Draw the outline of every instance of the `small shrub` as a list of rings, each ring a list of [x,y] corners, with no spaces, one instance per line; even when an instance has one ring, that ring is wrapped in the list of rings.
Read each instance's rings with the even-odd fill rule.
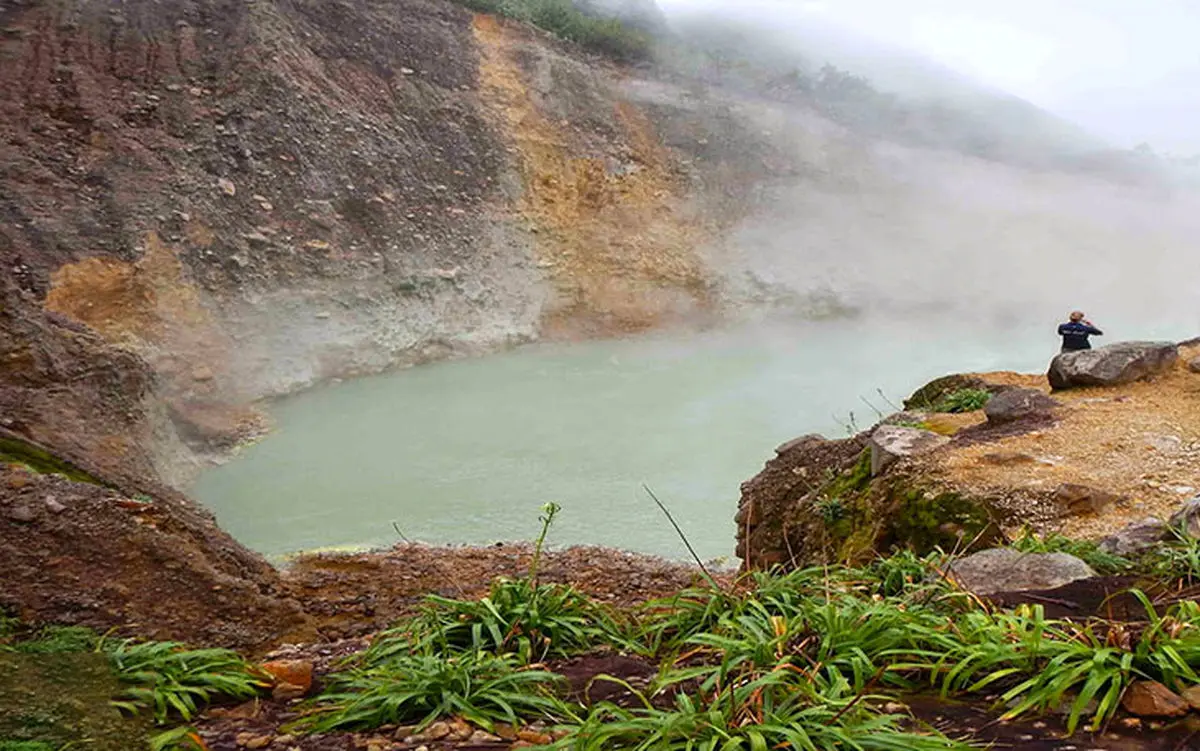
[[[934,412],[961,413],[975,411],[983,408],[991,398],[991,393],[983,389],[958,389],[945,395],[934,406]]]
[[[310,714],[297,723],[296,728],[308,732],[373,729],[388,724],[416,724],[423,727],[441,717],[457,716],[485,728],[492,728],[496,722],[515,724],[534,719],[557,720],[566,714],[565,706],[554,696],[554,690],[563,679],[555,674],[539,670],[523,670],[517,660],[510,656],[501,657],[482,652],[467,652],[448,656],[431,654],[396,655],[382,666],[330,676],[330,689],[312,701]]]
[[[213,698],[250,699],[269,684],[263,675],[234,651],[223,649],[189,650],[178,644],[169,642],[137,643],[126,641],[105,647],[119,680],[127,686],[114,703],[120,708],[132,713],[150,709],[159,725],[165,723],[172,714],[190,721]]]
[[[1117,574],[1131,570],[1134,565],[1132,561],[1123,557],[1101,551],[1095,542],[1084,540],[1074,540],[1057,533],[1039,537],[1027,525],[1012,543],[1012,548],[1025,553],[1048,553],[1061,552],[1080,558],[1098,573],[1105,575]]]
[[[821,498],[816,500],[814,505],[826,526],[831,526],[846,517],[847,510],[841,498],[835,497],[831,498]]]
[[[1200,582],[1200,539],[1193,537],[1180,529],[1172,530],[1174,539],[1152,551],[1147,558],[1152,573],[1160,577],[1173,580],[1181,580],[1189,584]]]
[[[651,53],[652,41],[648,34],[629,25],[619,19],[598,17],[581,12],[571,0],[456,0],[461,4],[476,12],[501,15],[529,23],[600,54],[623,61],[636,61],[648,58]]]
[[[415,647],[457,651],[486,650],[497,654],[514,653],[526,662],[536,662],[551,657],[563,657],[622,642],[624,632],[613,613],[570,586],[558,584],[536,584],[527,579],[515,580],[499,579],[492,585],[489,596],[479,601],[466,601],[430,596],[424,613],[414,623],[406,638],[411,639]]]
[[[880,558],[868,567],[866,571],[877,584],[877,593],[885,597],[894,597],[899,596],[913,589],[924,589],[928,588],[949,589],[941,573],[946,557],[942,552],[937,551],[921,556],[907,550],[897,552],[888,558]]]

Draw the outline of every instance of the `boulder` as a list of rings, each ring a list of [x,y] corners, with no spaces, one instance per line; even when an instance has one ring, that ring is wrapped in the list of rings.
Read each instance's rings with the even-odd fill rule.
[[[1059,390],[1080,387],[1121,385],[1151,377],[1171,369],[1178,360],[1178,346],[1169,342],[1122,342],[1095,349],[1061,353],[1052,360],[1047,376],[1052,389]]]
[[[1127,502],[1127,498],[1096,488],[1084,485],[1071,483],[1065,483],[1058,486],[1054,493],[1053,498],[1059,509],[1060,515],[1067,516],[1085,514],[1103,514],[1114,506],[1123,504]]]
[[[1102,552],[1125,557],[1136,555],[1153,547],[1164,540],[1169,534],[1169,529],[1167,523],[1153,517],[1148,517],[1142,520],[1131,524],[1099,542],[1098,547]]]
[[[869,441],[870,453],[870,469],[872,476],[877,476],[893,463],[901,458],[926,454],[948,443],[950,439],[927,430],[890,425],[882,425],[873,432]]]
[[[1184,503],[1170,518],[1167,525],[1169,529],[1164,538],[1169,537],[1170,530],[1178,530],[1192,537],[1200,538],[1200,495]]]
[[[1189,371],[1193,373],[1200,373],[1200,356],[1195,356],[1188,360],[1187,366]]]
[[[1098,575],[1083,561],[1066,553],[1025,553],[1009,548],[994,548],[976,553],[953,563],[948,572],[950,577],[965,589],[980,595],[1008,592],[1048,590],[1079,580],[1092,578]]]
[[[1192,686],[1182,691],[1180,695],[1194,711],[1200,711],[1200,685]]]
[[[1122,707],[1131,714],[1141,717],[1160,718],[1179,717],[1187,714],[1190,709],[1189,703],[1158,681],[1140,680],[1131,684],[1122,698]]]
[[[920,388],[902,404],[906,410],[930,410],[941,401],[944,397],[957,391],[968,390],[985,390],[994,391],[998,389],[978,376],[962,374],[955,374],[937,378]]]
[[[1005,424],[1032,417],[1050,417],[1052,408],[1059,406],[1059,402],[1034,389],[1018,388],[1005,391],[993,396],[983,408],[989,424]]]
[[[273,682],[272,693],[273,697],[279,700],[284,700],[302,697],[310,691],[313,680],[313,663],[306,660],[279,659],[267,662],[262,664],[262,670],[270,676]]]

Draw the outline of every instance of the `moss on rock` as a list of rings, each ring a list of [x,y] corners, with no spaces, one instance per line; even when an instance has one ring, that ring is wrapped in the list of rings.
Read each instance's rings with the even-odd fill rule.
[[[893,490],[892,510],[889,514],[893,546],[907,548],[919,553],[924,553],[939,547],[948,550],[989,544],[1000,535],[987,503],[952,492],[927,492],[916,488]]]
[[[18,464],[40,474],[58,474],[74,481],[98,485],[104,485],[101,481],[70,463],[55,456],[48,451],[28,442],[10,436],[0,435],[0,464]]]
[[[38,748],[40,744],[53,749],[80,747],[100,751],[124,751],[146,747],[147,721],[123,717],[110,701],[120,692],[120,686],[111,669],[107,654],[92,652],[49,654],[0,653],[0,748]]]

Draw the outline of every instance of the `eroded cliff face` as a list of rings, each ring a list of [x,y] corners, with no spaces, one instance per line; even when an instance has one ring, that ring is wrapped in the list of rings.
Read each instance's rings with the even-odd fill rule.
[[[721,170],[722,160],[693,160],[705,138],[668,139],[698,119],[688,108],[644,96],[645,82],[528,27],[468,12],[445,0],[327,3],[206,1],[126,4],[115,10],[77,2],[26,2],[7,7],[0,50],[0,183],[3,189],[0,253],[25,299],[85,326],[149,364],[148,388],[162,399],[180,437],[195,446],[220,449],[261,429],[261,417],[247,406],[263,396],[290,392],[322,380],[499,347],[541,336],[601,336],[703,317],[713,309],[713,277],[698,251],[734,221],[744,201],[733,194],[764,169]],[[160,452],[159,471],[171,481],[186,478],[179,451]]]
[[[255,402],[327,379],[497,348],[538,337],[604,336],[706,317],[714,310],[713,276],[699,252],[742,214],[739,188],[762,177],[760,153],[707,156],[696,113],[680,103],[677,88],[643,79],[519,24],[474,15],[448,1],[176,0],[101,5],[73,0],[24,0],[0,4],[0,247],[0,425],[6,432],[0,499],[0,568],[27,576],[28,586],[6,585],[1,602],[26,616],[106,625],[150,620],[168,604],[174,615],[157,619],[157,636],[196,636],[200,617],[232,624],[203,638],[242,646],[305,627],[305,618],[279,590],[274,571],[219,530],[208,515],[168,487],[186,484],[204,452],[224,450],[265,427]],[[161,587],[145,576],[147,568],[167,572]],[[172,588],[192,593],[178,602],[163,593]]]

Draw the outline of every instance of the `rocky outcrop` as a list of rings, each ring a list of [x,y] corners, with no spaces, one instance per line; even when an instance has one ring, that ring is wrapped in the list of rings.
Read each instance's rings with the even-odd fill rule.
[[[0,281],[0,571],[4,572],[0,604],[29,620],[84,624],[104,630],[135,624],[141,633],[172,639],[199,640],[251,649],[290,633],[307,633],[307,620],[298,605],[285,595],[276,570],[218,528],[211,516],[156,479],[156,468],[163,463],[154,453],[170,443],[171,430],[154,397],[155,377],[139,356],[108,344],[90,330],[41,309],[7,277]]]
[[[1179,496],[1193,495],[1200,482],[1194,459],[1200,449],[1192,375],[1176,366],[1152,381],[1132,383],[1112,398],[1071,390],[1047,397],[1041,376],[1007,373],[939,377],[905,401],[909,408],[847,442],[810,436],[782,446],[760,474],[743,485],[738,518],[738,553],[749,566],[866,559],[898,548],[966,551],[990,546],[1000,527],[1011,537],[1027,526],[1040,535],[1058,531],[1074,537],[1105,538],[1103,549],[1125,556],[1162,541],[1167,522],[1156,521],[1127,528],[1130,512],[1200,529],[1200,512],[1179,508]],[[978,404],[983,395],[963,390],[992,394],[982,409],[948,416],[930,410],[939,405]]]
[[[738,554],[746,568],[794,567],[819,562],[867,561],[882,552],[902,547],[924,552],[940,547],[947,549],[972,549],[992,543],[1000,533],[988,501],[939,489],[904,471],[907,464],[950,440],[932,433],[894,426],[882,426],[849,439],[827,440],[820,436],[807,436],[779,447],[761,473],[743,484],[737,519]],[[889,459],[873,474],[874,456],[895,450],[907,456],[888,453]],[[924,451],[909,451],[920,444]]]
[[[1184,503],[1179,510],[1172,514],[1167,523],[1168,528],[1195,538],[1200,538],[1200,495]]]
[[[1109,386],[1121,385],[1148,378],[1168,371],[1173,368],[1179,357],[1178,346],[1170,342],[1123,342],[1095,349],[1060,353],[1051,363],[1047,376],[1052,389],[1060,390],[1078,387]]]
[[[1166,523],[1151,516],[1131,524],[1121,529],[1114,534],[1104,538],[1098,544],[1098,548],[1104,552],[1125,557],[1130,557],[1141,553],[1154,547],[1170,535],[1170,529]]]
[[[949,577],[963,588],[981,596],[1004,592],[1033,591],[1053,589],[1075,581],[1095,577],[1096,573],[1082,560],[1064,553],[1025,553],[1009,548],[995,548],[975,553],[954,562],[948,572]]]
[[[869,442],[871,476],[878,476],[888,467],[901,458],[925,455],[948,443],[949,438],[930,431],[915,428],[891,425],[882,425],[872,432]]]
[[[625,73],[518,23],[473,14],[457,2],[402,0],[389,4],[249,3],[226,0],[132,0],[115,10],[72,0],[7,6],[0,48],[0,268],[34,304],[84,325],[127,353],[136,353],[184,442],[198,449],[224,449],[262,427],[246,404],[326,380],[459,354],[481,353],[548,334],[562,337],[612,335],[707,315],[713,303],[709,272],[695,250],[745,214],[740,189],[790,165],[790,156],[763,139],[758,126],[678,104],[659,87],[650,102]],[[737,152],[697,144],[695,130],[737,145]]]
[[[131,495],[79,476],[75,479],[62,475],[57,468],[0,463],[0,567],[5,572],[0,594],[0,607],[31,623],[48,622],[84,625],[101,630],[130,630],[148,637],[251,649],[262,648],[280,640],[315,636],[302,607],[287,595],[277,573],[265,560],[243,548],[188,502],[165,488],[155,488],[155,496]]]

